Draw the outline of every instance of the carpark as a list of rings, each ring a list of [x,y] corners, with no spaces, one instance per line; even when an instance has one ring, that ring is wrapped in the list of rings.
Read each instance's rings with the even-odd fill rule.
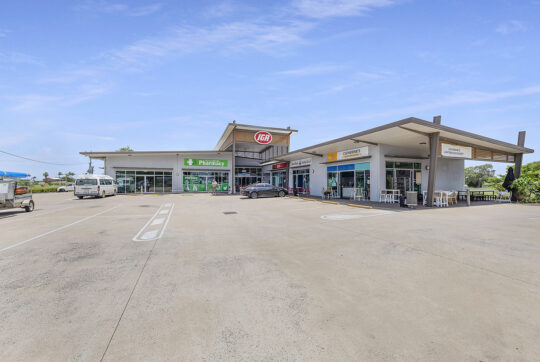
[[[0,360],[421,360],[535,360],[540,353],[540,207],[511,204],[411,211],[364,209],[292,198],[245,199],[239,196],[214,196],[203,194],[121,196],[78,200],[71,193],[35,194],[35,212],[0,212]]]

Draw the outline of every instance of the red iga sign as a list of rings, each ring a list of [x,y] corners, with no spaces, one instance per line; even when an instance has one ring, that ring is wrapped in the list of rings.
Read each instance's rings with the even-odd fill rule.
[[[254,138],[257,143],[262,144],[267,144],[271,143],[272,139],[272,135],[268,132],[264,131],[260,131],[256,133],[255,132]]]
[[[287,163],[285,162],[281,163],[280,163],[272,165],[272,169],[283,169],[287,167]]]

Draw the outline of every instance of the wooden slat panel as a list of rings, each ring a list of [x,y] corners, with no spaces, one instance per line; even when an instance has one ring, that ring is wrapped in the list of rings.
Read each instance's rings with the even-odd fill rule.
[[[256,143],[254,136],[256,132],[248,131],[235,131],[235,141],[238,142],[252,143]],[[270,144],[275,145],[283,145],[288,146],[290,137],[289,135],[276,134],[272,134],[272,140]]]
[[[478,148],[476,148],[476,154],[474,158],[480,160],[492,160],[492,152],[490,151]]]

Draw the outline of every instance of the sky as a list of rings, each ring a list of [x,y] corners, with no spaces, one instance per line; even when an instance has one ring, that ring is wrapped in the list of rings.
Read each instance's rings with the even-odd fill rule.
[[[0,170],[27,172],[41,179],[43,173],[86,172],[88,160],[79,151],[110,151],[128,145],[135,150],[207,150],[213,148],[229,122],[299,129],[290,142],[293,150],[412,116],[427,120],[441,114],[443,124],[515,144],[519,130],[527,130],[526,145],[538,152],[524,157],[524,163],[540,160],[540,0],[501,1],[413,0],[168,1],[38,0],[4,2],[0,14],[0,150],[47,163],[28,161],[0,153]],[[507,164],[493,163],[499,173],[503,173]]]

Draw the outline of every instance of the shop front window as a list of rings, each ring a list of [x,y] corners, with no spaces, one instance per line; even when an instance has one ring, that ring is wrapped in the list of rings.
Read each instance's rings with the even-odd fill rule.
[[[235,177],[236,191],[238,192],[241,187],[245,187],[254,184],[262,182],[262,168],[258,167],[236,167]]]
[[[271,181],[272,186],[283,187],[285,186],[286,172],[284,171],[275,171],[277,172],[272,172]]]
[[[414,191],[421,192],[421,163],[415,162],[400,162],[386,161],[386,188],[400,190],[403,196],[408,191]]]
[[[172,192],[172,172],[136,170],[134,171],[116,171],[116,182],[118,186],[118,193],[126,194],[140,192],[140,193],[159,192],[157,193],[166,192]],[[169,182],[168,187],[164,187],[164,179],[167,178]]]
[[[300,169],[298,170],[293,170],[293,186],[296,191],[302,193],[309,193],[310,189],[310,178],[309,169]]]
[[[182,183],[184,192],[208,192],[212,191],[212,184],[214,180],[217,182],[217,192],[227,192],[229,189],[229,172],[215,171],[184,171],[183,176]]]
[[[327,192],[331,197],[338,198],[351,198],[369,200],[370,194],[370,162],[364,162],[364,163],[340,165],[336,166],[329,166],[327,169]]]

